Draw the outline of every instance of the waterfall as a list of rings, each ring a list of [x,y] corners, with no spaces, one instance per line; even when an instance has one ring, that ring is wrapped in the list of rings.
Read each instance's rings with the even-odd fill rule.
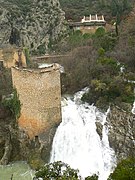
[[[54,138],[52,148],[51,157],[50,161],[52,162],[57,161],[61,161],[66,163],[70,165],[73,169],[78,169],[82,178],[89,176],[93,174],[99,174],[99,180],[106,180],[112,170],[115,160],[115,155],[113,150],[109,147],[108,136],[107,137],[108,129],[105,125],[106,119],[106,115],[98,111],[96,107],[92,105],[88,105],[87,103],[83,104],[80,99],[84,91],[79,91],[81,92],[77,92],[73,98],[68,98],[62,102],[64,104],[62,108],[62,121],[57,130]],[[95,123],[97,118],[100,119],[103,126],[102,135],[102,141],[96,131],[96,125]]]

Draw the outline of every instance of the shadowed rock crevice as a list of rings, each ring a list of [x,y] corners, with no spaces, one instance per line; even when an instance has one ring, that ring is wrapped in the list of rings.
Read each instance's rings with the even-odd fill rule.
[[[40,51],[44,50],[46,51],[48,47],[49,44],[58,40],[63,34],[66,30],[66,26],[64,24],[65,15],[63,11],[62,11],[58,0],[51,0],[53,1],[48,0],[44,1],[45,0],[38,1],[34,0],[33,2],[32,0],[26,1],[18,1],[12,2],[14,1],[6,0],[8,1],[4,1],[0,2],[0,45],[3,46],[10,44],[14,44],[18,46],[25,46],[32,49],[33,50],[37,50],[38,47],[42,47]]]
[[[13,27],[11,31],[11,34],[9,39],[9,43],[12,45],[14,45],[19,46],[20,42],[20,35],[19,31],[15,28]]]
[[[129,157],[134,157],[135,155],[135,142],[134,144],[135,138],[135,115],[130,112],[123,111],[122,109],[116,107],[112,107],[107,119],[107,125],[109,128],[109,132],[108,134],[110,145],[115,151],[117,156],[118,160]]]

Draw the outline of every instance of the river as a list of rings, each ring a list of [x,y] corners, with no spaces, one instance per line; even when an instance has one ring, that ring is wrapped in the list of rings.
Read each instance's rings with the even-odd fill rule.
[[[109,147],[108,136],[108,128],[106,125],[106,114],[101,113],[95,106],[87,104],[87,103],[83,104],[80,99],[82,95],[87,89],[79,92],[74,95],[74,97],[66,97],[62,102],[62,121],[57,130],[53,142],[51,155],[50,162],[58,161],[62,161],[68,164],[75,169],[79,169],[82,178],[95,174],[99,174],[99,180],[107,180],[107,178],[112,171],[115,164],[115,154],[113,150]],[[10,180],[13,174],[13,180],[32,180],[34,173],[26,163],[22,162],[17,162],[7,166],[0,166],[0,180]],[[99,121],[103,126],[102,135],[102,139],[98,136],[96,129],[95,121]]]
[[[105,180],[107,179],[115,164],[115,154],[113,150],[109,147],[108,136],[108,129],[106,125],[106,114],[100,113],[95,106],[87,104],[87,103],[83,104],[80,99],[84,91],[79,91],[81,92],[77,92],[73,98],[67,98],[63,101],[62,114],[62,122],[59,126],[55,135],[53,142],[51,157],[51,162],[58,161],[62,161],[68,164],[75,169],[79,169],[80,174],[83,178],[89,176],[93,174],[99,174],[99,180]],[[96,129],[96,125],[95,123],[97,120],[101,122],[103,126],[102,135],[102,139],[98,136]]]

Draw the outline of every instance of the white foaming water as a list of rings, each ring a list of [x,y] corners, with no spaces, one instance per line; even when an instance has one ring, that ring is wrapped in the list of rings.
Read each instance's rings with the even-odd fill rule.
[[[57,130],[54,138],[53,143],[51,155],[51,162],[57,161],[61,161],[66,163],[70,165],[73,169],[79,169],[80,174],[83,178],[89,176],[93,174],[99,174],[99,180],[106,180],[112,170],[115,160],[115,155],[113,150],[109,147],[108,136],[107,137],[108,130],[105,125],[106,119],[106,115],[101,113],[97,111],[96,107],[88,105],[89,104],[83,104],[80,102],[80,98],[84,92],[82,91],[74,95],[74,99],[68,98],[64,104],[66,104],[62,108],[62,121]],[[96,127],[95,123],[97,117],[100,117],[103,127],[102,136],[103,134],[102,141],[96,131]]]
[[[133,104],[132,113],[135,114],[135,101]]]

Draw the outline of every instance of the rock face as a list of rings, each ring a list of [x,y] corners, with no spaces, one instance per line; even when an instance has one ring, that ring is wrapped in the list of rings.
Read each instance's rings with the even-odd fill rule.
[[[0,163],[1,165],[5,165],[12,161],[16,161],[23,160],[27,161],[31,166],[31,167],[36,169],[37,168],[44,164],[44,162],[48,162],[51,149],[51,147],[52,141],[56,130],[56,126],[50,129],[44,133],[42,133],[42,139],[44,139],[44,143],[40,142],[38,137],[35,137],[35,138],[31,140],[26,133],[17,126],[17,123],[12,114],[9,110],[0,105]]]
[[[117,107],[113,107],[110,112],[107,119],[107,124],[109,128],[109,135],[108,133],[109,138],[110,146],[115,150],[118,160],[120,160],[129,156],[135,156],[135,119],[135,115],[130,112],[127,112],[122,110]]]
[[[108,138],[110,146],[115,152],[117,160],[120,161],[125,158],[130,157],[135,157],[135,114],[129,111],[125,111],[120,108],[116,106],[112,106],[110,109],[110,111],[107,115],[107,119],[105,125],[106,126],[108,127]],[[97,129],[96,129],[98,134],[102,140],[102,132],[103,126],[101,122],[101,118],[97,119],[96,125]]]
[[[3,46],[9,44],[14,44],[18,46],[24,46],[28,47],[33,50],[39,49],[41,51],[46,49],[47,50],[49,45],[60,37],[66,29],[64,23],[64,12],[61,10],[60,5],[58,0],[29,0],[25,1],[25,0],[22,1],[18,0],[14,1],[10,0],[4,1],[5,0],[0,0],[0,46]]]

